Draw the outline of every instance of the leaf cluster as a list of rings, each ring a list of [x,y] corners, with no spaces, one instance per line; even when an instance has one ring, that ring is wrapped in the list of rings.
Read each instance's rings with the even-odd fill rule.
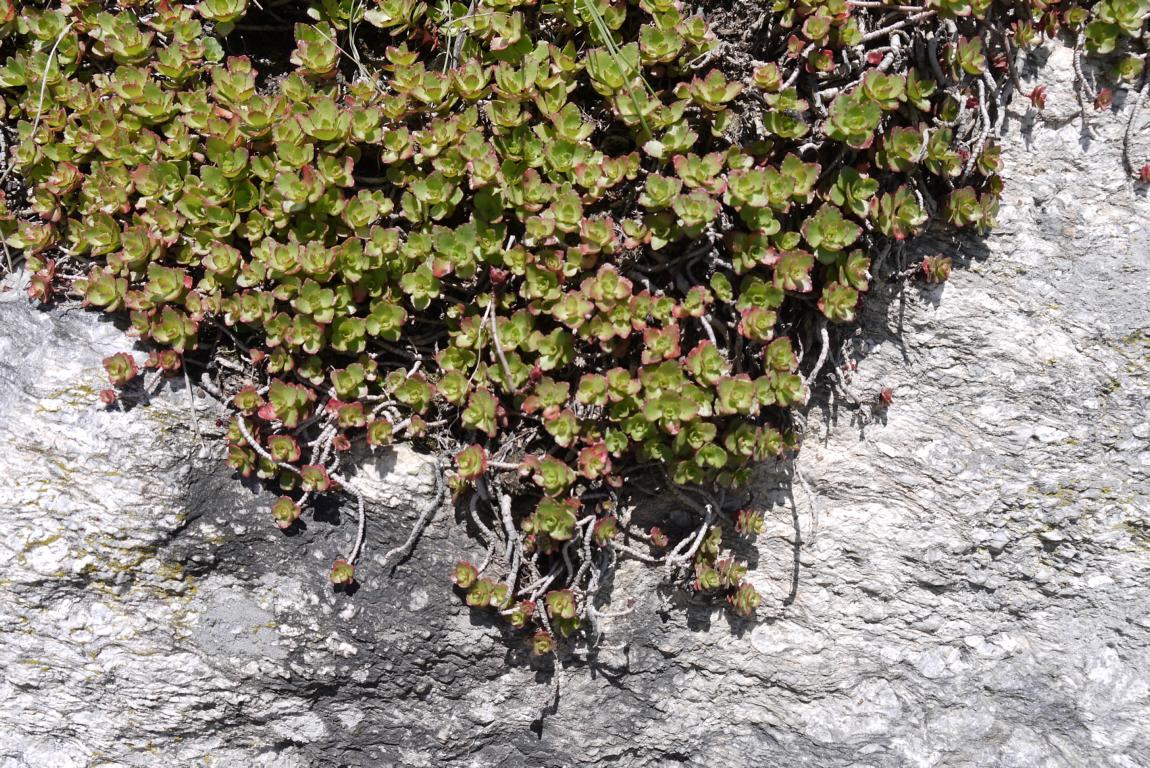
[[[723,529],[750,536],[762,530],[761,514],[742,511],[730,526],[704,523],[697,531],[631,530],[596,494],[614,495],[627,479],[660,467],[670,485],[695,489],[745,486],[754,464],[797,448],[790,413],[808,400],[800,343],[819,323],[851,323],[873,280],[871,256],[878,246],[918,235],[936,216],[955,227],[992,227],[1000,188],[997,145],[978,133],[971,100],[1004,51],[984,49],[980,29],[1010,17],[1020,46],[1063,25],[1082,25],[1092,50],[1104,54],[1139,30],[1146,9],[1135,0],[1103,0],[1088,17],[1035,3],[1013,6],[945,0],[932,6],[961,32],[927,67],[900,56],[896,67],[858,23],[875,15],[834,0],[773,4],[771,26],[787,31],[770,63],[742,73],[715,65],[717,40],[704,19],[676,0],[486,0],[435,6],[414,0],[313,1],[293,25],[293,47],[262,69],[239,51],[246,21],[266,18],[247,0],[127,1],[115,13],[90,0],[23,7],[0,0],[0,36],[7,54],[0,76],[7,114],[19,124],[11,162],[29,189],[27,211],[0,210],[0,233],[28,259],[38,300],[69,289],[94,308],[127,316],[135,332],[157,350],[149,365],[171,373],[203,348],[233,342],[251,379],[234,388],[228,462],[239,474],[264,478],[284,494],[272,510],[275,525],[292,527],[309,497],[336,488],[332,467],[358,441],[374,447],[408,439],[454,454],[456,496],[476,496],[482,530],[522,556],[502,579],[464,562],[453,573],[470,606],[494,608],[533,635],[537,652],[578,630],[586,617],[591,569],[569,565],[573,548],[591,562],[620,545],[669,560],[688,559],[695,589],[724,594],[735,614],[750,615],[761,600],[736,559],[720,551]],[[508,526],[493,487],[499,473],[512,474],[518,489]],[[114,356],[105,366],[117,386],[138,375],[133,360]],[[945,280],[951,263],[939,257],[923,265],[927,280]],[[342,585],[354,580],[354,558],[337,562],[331,578]],[[55,266],[62,254],[78,273],[64,286]]]

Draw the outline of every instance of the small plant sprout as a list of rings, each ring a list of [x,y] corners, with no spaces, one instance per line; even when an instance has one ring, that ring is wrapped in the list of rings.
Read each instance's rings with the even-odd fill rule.
[[[487,460],[486,453],[480,445],[473,445],[456,454],[456,463],[460,476],[466,480],[476,480],[484,474],[487,468]]]
[[[318,465],[305,465],[300,468],[300,474],[301,488],[306,491],[311,492],[317,492],[321,493],[328,490],[331,486],[331,480],[326,469],[322,466]]]
[[[649,540],[653,547],[660,548],[668,547],[670,540],[666,533],[658,526],[653,526],[649,532]]]
[[[255,387],[249,386],[241,389],[233,396],[232,403],[238,412],[245,416],[253,416],[266,402]]]
[[[276,525],[283,531],[293,526],[300,517],[300,509],[297,503],[288,497],[280,497],[272,504],[272,515]],[[333,568],[332,580],[336,583],[341,583],[335,581],[335,572]]]
[[[354,566],[347,559],[341,558],[337,558],[333,564],[330,573],[330,580],[333,585],[345,587],[355,583],[355,573]]]
[[[761,596],[751,584],[743,582],[727,598],[733,612],[737,615],[744,617],[748,617],[752,615],[762,602]]]
[[[745,508],[738,511],[736,515],[736,531],[744,535],[753,536],[762,534],[765,529],[763,513],[750,508]]]
[[[509,614],[509,622],[517,629],[525,629],[535,613],[535,603],[528,601],[520,601]]]
[[[923,277],[927,282],[936,284],[944,282],[950,277],[952,266],[952,258],[940,255],[926,257],[922,263],[922,269]]]
[[[618,533],[618,522],[616,518],[608,516],[600,519],[594,524],[593,535],[595,543],[600,547],[607,547]]]
[[[465,561],[460,561],[455,565],[452,576],[453,583],[460,589],[466,591],[471,589],[478,582],[478,570],[472,563]]]
[[[540,630],[533,635],[531,639],[531,647],[533,656],[543,656],[552,653],[555,649],[555,639],[553,635],[546,631]]]
[[[466,599],[467,604],[474,608],[484,608],[490,606],[494,590],[496,585],[488,579],[485,578],[476,580],[467,590]]]
[[[392,443],[394,435],[394,427],[391,422],[386,419],[375,419],[368,423],[366,431],[366,440],[369,445],[373,447],[385,446]]]
[[[118,387],[126,385],[138,376],[138,370],[134,359],[129,353],[122,352],[111,355],[103,360],[103,366],[112,384]]]

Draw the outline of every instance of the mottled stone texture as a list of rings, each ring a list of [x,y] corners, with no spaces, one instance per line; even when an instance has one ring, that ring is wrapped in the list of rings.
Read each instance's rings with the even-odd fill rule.
[[[403,538],[431,496],[431,475],[421,458],[407,451],[380,453],[367,469],[378,491],[360,589],[350,596],[331,592],[325,570],[354,535],[348,508],[323,510],[296,536],[284,537],[269,523],[269,495],[237,483],[222,466],[216,410],[200,400],[197,438],[188,391],[171,387],[125,412],[97,405],[101,357],[131,344],[118,329],[78,309],[37,312],[12,291],[0,299],[0,661],[0,766],[605,766],[1142,766],[1150,764],[1150,501],[1150,297],[1150,203],[1123,178],[1119,149],[1125,118],[1121,92],[1113,114],[1092,115],[1093,139],[1084,141],[1074,111],[1068,52],[1058,48],[1042,71],[1051,106],[1041,118],[1013,111],[1006,125],[1007,187],[999,231],[984,242],[941,243],[962,265],[943,289],[878,290],[850,346],[859,371],[811,408],[809,436],[798,466],[807,483],[764,478],[762,500],[773,500],[751,577],[767,596],[756,622],[733,622],[718,610],[659,594],[656,571],[625,563],[608,591],[615,607],[634,599],[632,614],[609,620],[597,654],[563,659],[559,713],[539,718],[553,693],[550,661],[532,661],[519,641],[459,604],[446,578],[451,562],[477,548],[445,507],[411,558],[388,576],[377,559]],[[894,403],[885,413],[870,406],[880,386],[894,389]]]

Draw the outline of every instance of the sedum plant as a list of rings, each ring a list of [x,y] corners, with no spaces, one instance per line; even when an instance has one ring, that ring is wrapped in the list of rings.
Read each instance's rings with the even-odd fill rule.
[[[243,53],[271,13],[246,0],[134,0],[112,7],[91,0],[0,1],[0,88],[12,132],[9,165],[27,191],[0,201],[0,236],[26,260],[34,300],[70,296],[123,318],[154,351],[148,366],[173,375],[194,359],[207,367],[201,385],[231,403],[227,461],[240,475],[260,477],[282,494],[272,507],[273,524],[290,529],[316,494],[356,489],[338,470],[356,442],[376,449],[403,440],[451,458],[450,488],[488,554],[481,565],[460,561],[450,575],[467,605],[503,615],[538,655],[575,636],[598,637],[598,587],[620,556],[660,564],[674,583],[725,602],[736,616],[751,616],[762,600],[728,542],[764,531],[762,512],[735,502],[756,463],[789,455],[800,447],[793,412],[805,404],[826,352],[823,329],[853,322],[874,278],[871,253],[937,225],[983,230],[993,226],[1000,188],[998,148],[990,137],[1017,51],[1066,30],[1092,53],[1124,52],[1119,77],[1145,77],[1145,53],[1135,53],[1148,11],[1144,0],[1052,4],[936,1],[914,16],[906,6],[824,0],[773,3],[747,57],[729,57],[702,15],[680,0],[477,0],[470,5],[396,0],[290,2],[275,7],[291,24],[292,45],[258,60]],[[621,493],[637,477],[672,493],[693,522],[638,525]],[[362,539],[329,572],[336,586],[352,586]],[[122,387],[138,374],[130,355],[104,361],[112,383]],[[945,281],[952,263],[940,255],[921,263],[924,280]]]

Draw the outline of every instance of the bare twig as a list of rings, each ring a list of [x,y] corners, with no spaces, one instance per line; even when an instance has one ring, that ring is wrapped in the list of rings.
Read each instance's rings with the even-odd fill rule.
[[[868,42],[872,40],[887,36],[894,31],[902,29],[908,26],[931,17],[935,15],[936,10],[927,10],[907,17],[900,21],[879,29],[874,30],[863,35],[862,42]]]
[[[915,13],[930,10],[924,6],[901,5],[893,5],[873,0],[847,0],[847,5],[851,7],[882,10],[894,12],[906,12]]]
[[[456,21],[460,22],[462,29],[454,41],[450,54],[444,66],[449,69],[453,67],[459,62],[463,47],[466,41],[468,33],[467,26],[461,23],[471,18],[475,15],[476,7],[476,0],[471,0],[470,4],[465,15]]]
[[[479,516],[479,512],[478,508],[480,497],[478,493],[473,493],[469,502],[469,516],[480,532],[480,536],[481,542],[489,546],[493,550],[496,539],[494,531],[485,524]]]
[[[1009,81],[1015,90],[1019,95],[1023,95],[1024,89],[1019,78],[1016,58],[1017,56],[1017,50],[1013,45],[1010,35],[1004,29],[999,32],[1005,55],[1008,68]]]
[[[0,125],[0,165],[2,163],[3,175],[0,179],[7,177],[9,164],[8,152],[9,150],[5,130],[5,126]],[[8,244],[6,238],[0,235],[0,242],[3,246],[7,270],[10,275],[14,270],[14,266]]]
[[[298,476],[302,475],[300,470],[289,463],[277,461],[270,453],[266,451],[250,432],[242,415],[237,415],[235,421],[241,434],[249,445],[256,453],[267,461],[278,467],[289,471]]]
[[[493,540],[488,543],[484,559],[476,571],[480,576],[485,572],[490,565],[494,557],[496,549],[496,542]]]
[[[506,548],[509,561],[509,571],[505,582],[510,593],[514,593],[520,567],[522,552],[522,542],[515,528],[511,512],[511,497],[504,493],[498,492],[499,508],[507,539],[507,544]]]
[[[686,538],[677,545],[666,558],[664,565],[669,576],[679,567],[688,564],[697,552],[710,528],[714,518],[714,512],[712,507],[709,503],[706,507],[706,515],[704,521],[694,534]]]
[[[565,572],[564,567],[560,564],[556,564],[552,568],[545,576],[543,576],[519,590],[518,595],[523,596],[527,596],[527,600],[532,601],[538,599],[559,576]]]
[[[206,372],[201,376],[201,380],[197,384],[201,389],[218,402],[222,404],[226,403],[228,399],[226,395],[208,380],[208,375]]]
[[[554,660],[553,683],[553,699],[550,708],[551,713],[557,712],[560,694],[560,679],[561,665],[558,653],[558,642],[553,642],[551,652]],[[547,633],[554,639],[555,635],[548,618],[545,605],[541,598],[535,598],[536,610],[535,614]]]
[[[665,563],[665,558],[659,557],[653,557],[637,550],[625,544],[618,542],[613,542],[612,547],[619,552],[647,564],[658,565]]]
[[[0,235],[0,244],[3,248],[7,273],[10,274],[14,272],[14,263],[12,257],[6,238]]]
[[[593,563],[592,552],[591,554],[592,537],[591,528],[595,521],[595,517],[589,517],[579,522],[582,547],[581,551],[582,557],[582,561],[578,570],[575,574],[572,580],[572,584],[578,589],[578,585],[580,584]]]

